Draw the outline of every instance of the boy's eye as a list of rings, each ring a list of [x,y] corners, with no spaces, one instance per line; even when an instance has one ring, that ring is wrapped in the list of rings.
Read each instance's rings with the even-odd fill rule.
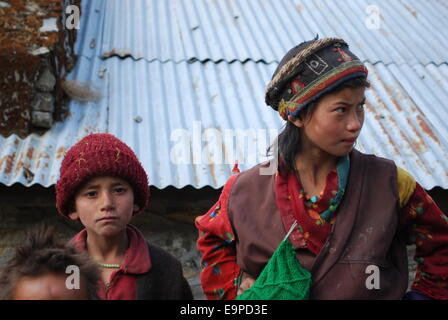
[[[89,191],[88,193],[87,191],[85,195],[90,198],[93,197],[94,197],[98,194],[97,193],[96,191]]]
[[[117,193],[122,193],[126,191],[126,189],[122,187],[116,187],[118,188],[114,188],[114,191]]]
[[[333,110],[339,113],[343,113],[347,110],[346,109],[345,107],[339,107]]]
[[[358,110],[360,111],[364,111],[364,104],[362,104],[358,106]]]

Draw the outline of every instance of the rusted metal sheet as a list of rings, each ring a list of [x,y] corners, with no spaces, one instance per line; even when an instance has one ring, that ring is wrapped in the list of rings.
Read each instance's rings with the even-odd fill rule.
[[[32,135],[23,140],[14,136],[0,140],[0,182],[9,185],[17,182],[27,185],[38,183],[48,187],[56,182],[59,168],[64,152],[85,135],[91,132],[109,132],[119,137],[134,149],[149,175],[151,184],[159,188],[170,186],[181,188],[189,184],[197,188],[206,186],[221,187],[229,177],[235,160],[239,161],[240,169],[244,170],[265,159],[262,153],[279,131],[283,123],[275,112],[265,105],[263,99],[264,88],[276,66],[252,62],[231,64],[155,62],[150,63],[144,60],[122,59],[116,57],[105,60],[82,58],[74,76],[83,81],[97,81],[101,86],[104,97],[100,102],[82,105],[75,102],[70,103],[70,118],[58,124],[43,136]],[[436,108],[434,97],[448,100],[448,95],[443,88],[446,80],[437,88],[432,82],[422,83],[418,81],[423,73],[428,77],[433,65],[417,70],[407,67],[396,67],[368,64],[372,87],[367,91],[366,120],[357,147],[363,151],[392,159],[401,167],[409,171],[425,188],[430,189],[435,186],[448,187],[447,164],[448,150],[446,126],[440,126],[447,112],[440,101]],[[105,68],[107,69],[103,78],[98,77]],[[240,145],[237,141],[238,137],[244,140]],[[443,66],[439,76],[446,72]],[[438,108],[438,113],[432,114]]]
[[[442,65],[437,67],[433,65],[423,66],[368,64],[369,72],[369,77],[372,87],[367,91],[366,120],[358,147],[362,150],[388,158],[393,159],[397,165],[409,171],[425,188],[430,189],[437,185],[447,189],[448,181],[448,166],[445,160],[448,156],[448,129],[443,125],[444,119],[448,119],[448,110],[442,100],[448,98],[447,86],[448,82],[448,65]]]

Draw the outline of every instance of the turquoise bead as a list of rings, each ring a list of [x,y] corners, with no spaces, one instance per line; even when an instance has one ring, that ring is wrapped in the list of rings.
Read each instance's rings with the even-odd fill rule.
[[[313,196],[313,198],[312,196],[310,200],[312,200],[310,201],[314,203],[317,202],[318,198],[317,196]]]

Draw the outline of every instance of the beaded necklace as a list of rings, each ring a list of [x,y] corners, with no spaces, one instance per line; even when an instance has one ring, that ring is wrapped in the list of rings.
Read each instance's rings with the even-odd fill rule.
[[[120,268],[120,264],[109,264],[96,261],[95,262],[95,263],[102,267],[107,268]]]
[[[348,155],[340,158],[337,165],[336,169],[338,176],[338,190],[336,194],[329,202],[329,206],[327,210],[323,211],[320,215],[323,219],[329,222],[332,214],[337,208],[343,197],[345,190],[347,182],[350,169],[350,160]],[[314,196],[309,199],[313,203],[317,202],[319,198],[318,196]],[[301,185],[300,176],[298,170],[296,170],[297,176],[299,181]],[[303,188],[299,191],[304,195],[303,186],[300,186]]]

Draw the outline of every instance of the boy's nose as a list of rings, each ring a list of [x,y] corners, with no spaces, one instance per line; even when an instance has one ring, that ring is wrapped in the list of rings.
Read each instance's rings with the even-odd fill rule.
[[[107,211],[113,209],[114,207],[114,200],[112,194],[111,194],[108,192],[102,192],[101,197],[101,210]]]
[[[363,123],[363,118],[357,114],[355,112],[354,114],[352,113],[348,121],[347,126],[347,130],[351,132],[356,132],[361,130]]]

